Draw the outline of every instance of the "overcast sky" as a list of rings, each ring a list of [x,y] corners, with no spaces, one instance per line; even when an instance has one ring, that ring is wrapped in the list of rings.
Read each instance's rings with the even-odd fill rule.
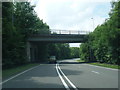
[[[55,29],[70,30],[74,30],[89,31],[93,31],[96,26],[101,24],[109,17],[108,12],[109,14],[111,7],[111,3],[110,5],[111,0],[31,0],[31,3],[36,5],[35,10],[40,19],[43,19],[43,22],[46,22],[50,27],[50,29]],[[75,43],[69,45],[72,46],[79,47],[79,45],[78,43],[74,44]],[[91,19],[92,18],[94,19]]]

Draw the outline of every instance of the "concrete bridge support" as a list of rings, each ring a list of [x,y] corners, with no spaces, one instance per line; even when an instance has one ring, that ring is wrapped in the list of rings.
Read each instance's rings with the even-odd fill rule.
[[[33,42],[27,42],[27,51],[26,49],[27,54],[27,58],[29,62],[41,62],[41,58],[44,56],[41,54],[44,54],[44,52],[41,52],[41,49],[45,50],[47,48],[45,48],[47,44],[45,43],[40,43],[42,42],[37,43]],[[40,47],[42,46],[43,48]],[[45,47],[43,47],[43,46],[44,46]]]
[[[30,63],[31,58],[30,51],[30,46],[31,48],[30,43],[31,42],[27,42],[27,51],[26,49],[27,54],[27,58]]]
[[[34,43],[27,42],[27,57],[29,58],[27,58],[29,62],[34,62],[38,61],[39,57],[38,59],[38,45],[36,44],[32,44]]]

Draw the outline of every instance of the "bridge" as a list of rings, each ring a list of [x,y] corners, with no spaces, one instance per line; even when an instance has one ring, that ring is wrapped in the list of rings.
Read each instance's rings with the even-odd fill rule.
[[[33,61],[37,59],[38,57],[39,56],[35,56],[39,53],[38,49],[40,44],[43,43],[82,43],[86,42],[87,38],[88,38],[88,34],[91,32],[87,31],[78,31],[62,30],[51,30],[50,34],[41,34],[39,33],[30,35],[27,40],[27,56],[29,60],[29,61]]]
[[[44,34],[38,35],[40,34],[36,34],[31,36],[28,38],[29,43],[30,42],[41,42],[54,43],[81,43],[85,42],[85,41],[87,37],[87,35],[76,35],[70,34],[72,35],[68,34],[69,35],[63,34],[50,34],[46,35],[48,34]]]
[[[51,30],[51,34],[38,34],[40,33],[31,35],[30,36],[28,39],[29,42],[45,42],[54,43],[52,42],[57,43],[81,43],[85,42],[89,33],[88,31],[72,31],[68,30],[70,31],[66,30]]]

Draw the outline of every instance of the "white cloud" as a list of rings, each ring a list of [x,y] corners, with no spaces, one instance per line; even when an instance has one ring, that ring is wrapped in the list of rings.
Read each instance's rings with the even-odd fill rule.
[[[108,19],[108,14],[110,10],[110,1],[112,0],[88,0],[56,0],[36,0],[32,2],[36,4],[36,6],[35,10],[40,18],[41,19],[49,25],[51,29],[55,29],[72,30],[82,30],[93,31],[93,26],[94,28],[98,25],[102,24],[107,17]],[[94,20],[94,24],[93,21],[91,18],[95,19]]]
[[[58,0],[59,2],[59,3],[53,0],[51,0],[55,2],[51,2],[44,0],[40,1],[39,1],[37,5],[36,9],[35,9],[38,14],[38,15],[42,20],[43,18],[43,21],[48,23],[48,26],[49,24],[51,28],[56,28],[53,26],[57,26],[56,30],[57,29],[59,28],[68,29],[70,27],[76,27],[77,29],[81,29],[79,25],[83,25],[83,23],[85,24],[84,22],[88,23],[87,22],[89,19],[90,18],[94,16],[94,10],[95,6],[91,6],[91,5],[88,6],[89,3],[87,1],[87,4],[79,3],[81,2],[77,0],[78,2],[76,3],[75,1],[72,5],[71,1],[70,3],[68,2],[63,2]],[[87,21],[85,20],[88,19]],[[86,29],[85,26],[84,28]],[[69,8],[70,7],[72,8]]]

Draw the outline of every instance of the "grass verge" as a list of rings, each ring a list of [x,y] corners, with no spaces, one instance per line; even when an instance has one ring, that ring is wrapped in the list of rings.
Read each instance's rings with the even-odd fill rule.
[[[3,80],[10,77],[11,76],[12,76],[26,70],[35,66],[40,65],[37,63],[33,63],[35,64],[28,64],[20,66],[13,68],[2,70],[2,78]]]
[[[120,66],[118,65],[109,64],[96,62],[93,62],[89,63],[91,62],[86,62],[87,63],[93,65],[105,67],[116,69],[120,69]],[[86,61],[82,60],[76,60],[79,62],[84,62]]]
[[[83,60],[76,60],[79,62],[86,62]]]
[[[120,66],[118,65],[109,64],[96,62],[97,63],[90,63],[88,64],[94,65],[106,67],[116,69],[120,69]]]

